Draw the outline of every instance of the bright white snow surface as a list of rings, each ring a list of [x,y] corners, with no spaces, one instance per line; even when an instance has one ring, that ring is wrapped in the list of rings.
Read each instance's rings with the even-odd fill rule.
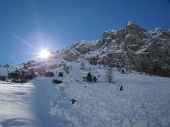
[[[0,127],[170,127],[170,78],[154,76],[150,76],[133,72],[126,74],[122,74],[116,69],[113,70],[115,84],[110,84],[105,82],[105,68],[101,68],[93,66],[89,66],[91,73],[98,77],[98,83],[87,83],[80,80],[90,71],[84,70],[80,70],[80,63],[72,64],[72,70],[70,70],[70,74],[64,74],[64,77],[58,77],[57,74],[54,78],[64,81],[62,84],[52,84],[52,78],[38,77],[27,83],[20,83],[0,82]],[[70,100],[73,98],[77,100],[73,105]],[[120,85],[124,87],[123,91],[119,91]]]

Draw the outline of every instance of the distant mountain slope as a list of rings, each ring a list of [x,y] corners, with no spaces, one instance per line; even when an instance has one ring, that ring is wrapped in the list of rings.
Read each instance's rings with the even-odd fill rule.
[[[87,59],[90,63],[91,64],[95,65],[100,64],[108,65],[108,66],[121,68],[124,67],[128,70],[135,70],[140,72],[144,72],[156,75],[163,76],[170,76],[170,30],[165,30],[161,28],[155,28],[155,30],[149,31],[139,27],[136,23],[130,21],[126,24],[126,28],[124,29],[113,30],[105,31],[102,35],[103,38],[102,41],[98,40],[86,41],[80,41],[73,44],[71,48],[64,50],[61,54],[62,58],[68,61],[73,61],[79,59]]]

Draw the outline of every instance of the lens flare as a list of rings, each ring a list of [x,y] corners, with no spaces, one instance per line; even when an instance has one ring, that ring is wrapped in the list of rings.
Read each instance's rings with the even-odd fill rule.
[[[50,54],[47,50],[43,49],[39,54],[39,57],[44,58],[48,58]]]

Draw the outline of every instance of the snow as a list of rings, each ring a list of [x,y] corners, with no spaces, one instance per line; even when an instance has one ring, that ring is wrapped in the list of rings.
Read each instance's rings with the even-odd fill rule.
[[[86,76],[88,69],[84,70],[80,70],[80,63],[70,62],[66,62],[67,65],[72,66],[72,70],[70,70],[70,74],[64,74],[64,77],[59,77],[55,75],[55,79],[63,80],[63,84],[52,84],[52,79],[54,78],[38,77],[26,83],[22,83],[0,82],[0,127],[49,127],[81,127],[85,126],[90,127],[157,127],[170,127],[170,98],[169,100],[170,92],[170,88],[169,86],[170,78],[151,76],[144,74],[140,74],[134,71],[130,73],[123,74],[115,68],[113,69],[114,75],[113,73],[115,84],[112,84],[105,82],[106,77],[105,72],[107,68],[89,65],[88,62],[85,62],[85,68],[91,68],[91,73],[98,77],[98,83],[89,83],[82,81],[82,77]],[[75,104],[70,103],[72,98],[76,100]],[[62,71],[62,67],[56,69],[57,72]],[[123,86],[123,91],[119,91],[120,86]]]
[[[126,38],[130,38],[132,35],[131,34],[127,34],[126,37]]]
[[[136,24],[132,21],[129,21],[126,25],[127,26],[128,26]]]
[[[33,122],[37,119],[36,118],[32,109],[33,109],[32,102],[32,95],[35,88],[31,83],[20,84],[8,83],[4,82],[0,82],[0,126],[5,127],[18,126],[22,126],[23,124],[23,127],[29,126],[33,126],[35,123]]]
[[[101,41],[99,40],[94,40],[90,41],[82,40],[77,42],[73,44],[76,45],[74,44],[78,44],[74,47],[77,48],[75,47],[80,47],[80,45],[83,45],[81,44],[88,46],[92,46],[97,44]]]
[[[136,54],[141,54],[145,51],[146,51],[148,47],[144,48],[143,48],[137,51],[136,50]]]

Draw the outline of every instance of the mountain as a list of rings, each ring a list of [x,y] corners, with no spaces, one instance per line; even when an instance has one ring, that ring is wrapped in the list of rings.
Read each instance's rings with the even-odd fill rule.
[[[40,71],[44,69],[47,71],[52,70],[62,65],[65,61],[71,62],[75,61],[76,62],[88,61],[92,65],[100,65],[112,67],[122,68],[127,71],[135,70],[135,71],[143,73],[148,73],[148,74],[161,76],[170,77],[170,30],[166,30],[162,28],[155,28],[154,30],[148,31],[144,29],[139,27],[135,22],[129,21],[126,25],[126,29],[110,30],[103,32],[102,36],[102,40],[97,40],[87,41],[83,40],[74,43],[71,47],[59,52],[59,51],[54,52],[53,50],[48,50],[51,56],[47,59],[36,62],[33,60],[29,60],[28,62],[21,64],[19,69],[22,70],[22,68],[31,72],[33,71],[37,73],[45,73]],[[15,66],[8,67],[10,66],[5,66],[0,68],[1,75],[7,75],[8,72],[17,71]]]
[[[84,59],[88,60],[90,64],[95,65],[99,64],[111,66],[110,67],[126,68],[126,70],[135,70],[139,72],[144,72],[156,75],[170,77],[170,30],[165,30],[162,28],[155,28],[154,30],[148,31],[144,29],[139,27],[135,22],[129,21],[126,25],[125,29],[112,30],[106,31],[102,34],[102,41],[98,40],[86,41],[85,40],[74,43],[71,47],[72,48],[67,49],[60,53],[62,58],[68,61],[74,61],[80,59]]]

